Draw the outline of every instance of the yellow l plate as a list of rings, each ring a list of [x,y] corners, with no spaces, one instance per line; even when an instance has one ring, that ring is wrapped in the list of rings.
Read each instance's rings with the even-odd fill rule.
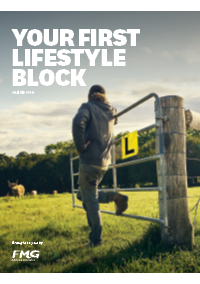
[[[137,155],[138,151],[138,140],[137,131],[132,132],[122,137],[122,159],[125,159],[135,155]]]

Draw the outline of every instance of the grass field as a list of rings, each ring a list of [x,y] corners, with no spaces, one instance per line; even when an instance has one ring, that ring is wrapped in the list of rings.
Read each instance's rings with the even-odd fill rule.
[[[32,197],[27,195],[22,199],[16,199],[13,197],[4,197],[0,198],[0,217],[1,221],[0,240],[0,273],[14,273],[18,272],[25,273],[42,273],[97,272],[107,272],[143,273],[150,272],[159,273],[164,272],[168,273],[181,272],[200,272],[200,211],[197,212],[195,227],[195,245],[193,251],[184,250],[177,247],[168,247],[161,242],[158,225],[149,222],[117,216],[108,215],[102,213],[103,231],[103,245],[92,249],[87,247],[89,230],[86,220],[85,212],[81,209],[77,208],[72,208],[72,196],[68,193],[53,195],[40,195]],[[129,197],[129,207],[126,213],[158,218],[158,202],[157,193],[152,193],[128,193]],[[11,261],[14,250],[32,251],[39,250],[39,258],[35,258],[35,261]],[[114,203],[101,205],[101,209],[114,211]],[[190,210],[197,203],[198,197],[188,199]],[[200,188],[191,188],[188,195],[200,195]],[[12,244],[12,241],[17,242],[43,242],[43,244]],[[191,213],[191,220],[194,221],[194,217],[195,209]],[[76,200],[76,204],[82,204]]]

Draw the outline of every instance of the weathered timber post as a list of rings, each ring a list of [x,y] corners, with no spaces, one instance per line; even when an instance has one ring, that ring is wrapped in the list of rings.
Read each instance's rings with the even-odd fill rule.
[[[200,113],[197,113],[191,110],[186,110],[185,113],[186,122],[186,126],[197,130],[200,130]]]
[[[164,141],[163,156],[163,180],[162,178],[161,163],[157,160],[157,166],[158,186],[163,186],[165,191],[167,210],[163,207],[163,193],[159,191],[159,208],[160,218],[164,220],[164,209],[167,215],[169,230],[169,234],[166,234],[166,229],[162,224],[161,229],[161,236],[164,243],[177,245],[192,249],[194,241],[194,236],[193,227],[190,219],[187,195],[187,183],[186,160],[186,127],[185,123],[184,100],[178,96],[167,96],[160,98],[162,115],[167,117],[167,121],[163,121],[163,135]],[[160,154],[160,128],[156,132],[156,154]],[[156,108],[156,114],[159,112]]]

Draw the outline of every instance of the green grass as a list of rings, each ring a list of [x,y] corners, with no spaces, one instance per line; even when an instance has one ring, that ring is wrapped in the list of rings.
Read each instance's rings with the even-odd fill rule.
[[[170,247],[165,245],[161,242],[158,225],[149,222],[117,216],[110,215],[102,213],[103,231],[103,246],[94,248],[87,248],[89,229],[84,210],[77,208],[72,208],[72,198],[71,194],[66,193],[64,194],[50,195],[26,196],[22,199],[16,199],[13,197],[6,197],[0,198],[0,217],[1,221],[0,240],[0,273],[4,272],[8,273],[15,272],[43,273],[96,272],[123,272],[127,273],[134,272],[141,273],[150,272],[159,273],[164,272],[168,273],[177,272],[200,272],[200,213],[198,210],[195,226],[195,245],[193,251],[184,250],[178,247]],[[128,193],[129,197],[129,207],[126,213],[151,217],[158,218],[158,200],[157,193]],[[12,255],[14,250],[40,250],[39,258],[34,261],[11,261]],[[12,241],[19,242],[43,242],[43,245],[22,245],[12,244]],[[114,211],[114,203],[104,205],[100,205],[101,209]],[[191,188],[188,195],[200,195],[200,188]],[[191,210],[198,200],[197,197],[189,199],[189,206]],[[195,209],[191,214],[191,220],[194,221],[194,217]],[[76,204],[82,204],[76,200]]]

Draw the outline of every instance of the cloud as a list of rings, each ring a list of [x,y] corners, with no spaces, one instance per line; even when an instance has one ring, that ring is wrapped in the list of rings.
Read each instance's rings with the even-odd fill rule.
[[[152,50],[150,48],[146,47],[142,48],[144,51],[150,54],[152,53]]]
[[[194,63],[199,63],[200,61],[200,43],[196,43],[198,44],[189,44],[185,49],[174,51],[176,52],[170,52],[165,50],[161,52],[161,56],[171,60],[172,59],[176,57],[180,57],[187,61],[187,62],[191,64]]]
[[[10,132],[9,134],[3,135],[0,134],[1,140],[0,153],[5,153],[10,156],[16,156],[19,152],[24,151],[28,152],[29,153],[44,153],[44,149],[46,145],[53,143],[57,143],[59,141],[67,141],[66,137],[70,137],[70,131],[55,131],[55,132],[39,130],[32,133],[26,133],[26,131]]]
[[[22,129],[27,130],[34,129],[34,130],[43,128],[52,129],[50,128],[62,129],[66,129],[67,125],[71,124],[73,116],[76,114],[77,110],[81,103],[76,100],[72,102],[41,102],[43,103],[26,102],[16,106],[11,109],[0,110],[0,117],[1,119],[0,124],[0,128],[9,129]]]
[[[193,63],[198,62],[199,64],[200,60],[200,44],[192,44],[194,45],[190,45],[184,50],[179,52],[178,54],[182,57],[187,61],[189,62],[187,63]]]
[[[0,149],[0,153],[5,153],[8,155],[16,156],[21,151],[25,151],[29,153],[44,153],[44,147],[49,144],[72,139],[72,135],[71,131],[72,125],[72,120],[83,101],[82,95],[80,98],[72,101],[68,101],[56,102],[52,101],[40,102],[25,102],[8,109],[0,110],[0,136],[1,142]],[[159,97],[173,95],[184,97],[185,108],[199,112],[200,98],[200,82],[192,77],[188,79],[176,81],[170,80],[166,78],[158,81],[147,81],[125,80],[121,80],[115,89],[108,91],[108,99],[111,103],[119,112],[152,92],[157,93]],[[119,118],[119,124],[115,126],[114,131],[115,135],[121,132],[138,130],[155,122],[154,105],[154,98],[135,108]]]
[[[120,81],[121,88],[118,89],[118,93],[114,92],[108,95],[110,99],[110,96],[114,104],[118,104],[118,101],[122,106],[127,105],[127,107],[130,103],[140,99],[148,94],[153,92],[160,96],[164,96],[175,95],[180,96],[186,99],[187,101],[199,98],[200,86],[200,81],[195,81],[194,77],[187,81],[186,79],[177,81],[164,78],[166,79],[161,79],[157,81],[138,81],[134,80],[128,81]]]
[[[173,57],[174,56],[167,51],[163,51],[161,55],[163,55],[161,56],[171,60]]]
[[[26,102],[20,105],[16,108],[17,111],[24,114],[38,116],[52,117],[57,116],[55,117],[62,116],[71,116],[77,109],[77,104],[81,103],[78,101],[80,100],[76,100],[72,102],[65,102],[67,101],[61,102],[57,102],[57,103],[49,101],[39,104],[38,104],[31,102]]]
[[[0,83],[4,82],[3,81],[2,77],[1,79],[0,77]]]
[[[0,130],[0,134],[7,134],[9,132],[5,131]]]

